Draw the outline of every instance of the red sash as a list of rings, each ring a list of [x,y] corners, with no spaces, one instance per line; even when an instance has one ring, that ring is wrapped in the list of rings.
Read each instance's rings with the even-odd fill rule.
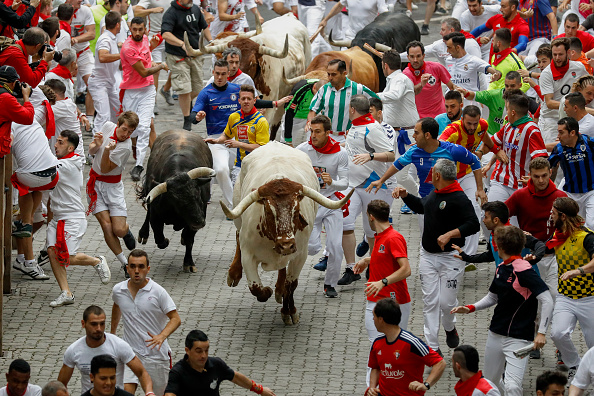
[[[48,140],[50,140],[55,134],[55,119],[54,114],[52,108],[50,104],[47,100],[45,100],[41,103],[45,106],[46,110],[46,126],[45,135]]]
[[[56,238],[56,242],[54,246],[54,250],[56,254],[56,257],[61,266],[67,266],[70,264],[68,247],[67,246],[65,236],[65,220],[59,220],[57,223]]]
[[[11,181],[13,186],[18,190],[19,196],[23,196],[28,194],[34,191],[43,191],[50,190],[54,188],[58,182],[59,177],[59,173],[57,173],[54,179],[49,183],[45,185],[37,187],[31,187],[27,186],[18,180],[17,176],[15,171],[11,177]]]
[[[121,174],[108,176],[106,175],[101,175],[96,172],[91,168],[87,185],[86,190],[89,200],[89,204],[88,209],[86,213],[87,216],[93,212],[96,208],[97,198],[97,193],[95,189],[95,185],[96,181],[101,181],[107,183],[120,183],[122,176]]]

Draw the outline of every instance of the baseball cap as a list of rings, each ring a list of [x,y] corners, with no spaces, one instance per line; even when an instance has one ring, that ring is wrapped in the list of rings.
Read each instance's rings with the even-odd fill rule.
[[[0,66],[0,81],[11,83],[17,81],[20,77],[15,68],[11,66],[5,65],[4,66]]]

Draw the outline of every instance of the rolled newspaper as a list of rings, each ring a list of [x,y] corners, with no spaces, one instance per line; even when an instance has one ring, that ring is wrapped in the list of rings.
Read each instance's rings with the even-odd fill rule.
[[[531,351],[532,351],[534,347],[534,343],[532,343],[513,352],[517,358],[522,359],[529,355]]]

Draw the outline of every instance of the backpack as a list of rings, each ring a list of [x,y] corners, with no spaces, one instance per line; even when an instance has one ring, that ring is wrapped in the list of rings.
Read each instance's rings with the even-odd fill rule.
[[[14,39],[4,36],[0,36],[0,53],[2,52],[9,47],[13,46],[17,46],[16,42]]]

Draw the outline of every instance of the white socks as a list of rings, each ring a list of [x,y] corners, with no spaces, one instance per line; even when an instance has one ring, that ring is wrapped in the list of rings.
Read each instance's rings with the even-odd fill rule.
[[[121,262],[122,266],[126,266],[127,264],[127,260],[123,252],[122,252],[116,256],[119,261]]]

